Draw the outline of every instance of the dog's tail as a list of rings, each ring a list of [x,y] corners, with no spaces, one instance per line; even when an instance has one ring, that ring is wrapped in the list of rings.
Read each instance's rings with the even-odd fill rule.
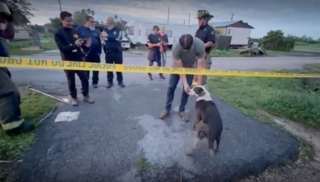
[[[216,137],[215,139],[216,141],[216,153],[218,151],[221,138],[221,133],[223,132],[219,132]]]

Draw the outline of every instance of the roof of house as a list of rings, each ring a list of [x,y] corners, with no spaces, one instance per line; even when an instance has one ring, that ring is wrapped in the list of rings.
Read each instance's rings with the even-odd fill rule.
[[[238,21],[234,21],[218,22],[210,23],[211,26],[212,24],[212,26],[217,28],[222,27],[230,27],[237,24],[237,25],[241,25],[241,27],[246,28],[254,29],[254,27],[253,27],[247,23],[245,23],[241,20],[236,20]]]

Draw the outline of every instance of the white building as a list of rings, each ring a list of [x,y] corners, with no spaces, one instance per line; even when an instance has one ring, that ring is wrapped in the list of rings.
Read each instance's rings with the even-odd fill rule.
[[[156,25],[160,28],[165,26],[166,31],[169,41],[169,47],[173,45],[174,42],[178,41],[179,37],[184,34],[188,34],[195,35],[198,28],[198,24],[191,25],[175,24],[157,23],[153,23],[137,21],[134,21],[127,24],[128,27],[127,32],[129,37],[133,44],[139,43],[144,45],[147,44],[147,37],[152,31],[153,26]],[[222,36],[232,36],[231,41],[231,47],[238,47],[243,46],[248,44],[248,39],[251,33],[251,29],[255,29],[247,23],[242,22],[244,21],[238,20],[240,21],[216,22],[209,24],[214,27]]]
[[[15,31],[14,40],[30,40],[32,38],[29,31],[24,27],[22,26],[15,26]]]
[[[219,31],[219,35],[226,36],[232,36],[231,41],[231,46],[234,47],[240,47],[248,44],[248,38],[250,38],[251,30],[255,28],[251,26],[247,23],[242,22],[244,21],[239,20],[239,21],[218,22],[216,22],[210,23],[210,25],[214,27],[215,30]]]
[[[172,46],[174,42],[178,41],[181,35],[185,34],[189,34],[194,35],[199,26],[195,25],[186,25],[176,24],[156,23],[151,23],[145,22],[135,21],[127,24],[128,28],[127,32],[129,37],[133,44],[135,44],[139,43],[144,45],[147,44],[147,38],[148,36],[152,31],[153,26],[156,25],[161,29],[161,27],[165,27],[166,33],[168,37],[169,42],[168,44],[170,48]]]

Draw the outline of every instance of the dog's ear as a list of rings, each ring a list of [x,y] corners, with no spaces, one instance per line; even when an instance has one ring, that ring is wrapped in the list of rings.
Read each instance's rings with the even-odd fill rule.
[[[199,96],[201,97],[205,95],[206,94],[203,88],[199,87],[195,87],[197,88],[194,88],[194,92]]]

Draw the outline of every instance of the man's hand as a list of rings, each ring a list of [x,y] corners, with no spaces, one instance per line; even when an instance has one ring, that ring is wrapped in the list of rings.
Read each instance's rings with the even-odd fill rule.
[[[0,22],[0,28],[3,30],[5,30],[7,25],[7,21],[6,20],[2,20],[4,21]]]
[[[108,36],[108,34],[104,31],[102,31],[101,36],[103,38],[107,38]]]
[[[81,47],[84,41],[81,39],[77,39],[75,42],[76,46]]]
[[[184,87],[184,91],[188,94],[190,91],[190,86],[187,84],[182,87]]]
[[[88,39],[87,40],[85,44],[83,44],[87,47],[90,47],[92,43],[92,39],[90,38]]]
[[[160,42],[156,45],[160,47],[161,45],[162,47],[162,43]]]

